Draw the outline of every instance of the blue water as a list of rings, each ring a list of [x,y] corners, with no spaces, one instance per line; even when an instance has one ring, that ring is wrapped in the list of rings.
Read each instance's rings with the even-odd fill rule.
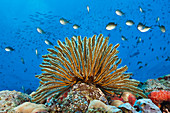
[[[0,81],[0,90],[6,90],[4,89],[22,91],[24,86],[25,90],[29,89],[34,90],[39,86],[39,80],[34,76],[41,73],[39,66],[42,62],[41,56],[47,53],[47,48],[52,48],[53,46],[48,45],[43,42],[47,39],[55,45],[58,39],[64,41],[65,36],[70,38],[74,35],[78,35],[90,37],[94,34],[98,34],[102,33],[105,37],[109,35],[111,44],[120,43],[119,52],[118,56],[123,60],[120,66],[127,65],[128,67],[128,72],[133,72],[133,78],[143,82],[148,79],[154,79],[170,73],[170,23],[169,19],[170,15],[170,4],[169,0],[97,0],[75,0],[0,0]],[[137,28],[138,23],[140,22],[148,26],[152,26],[152,29],[147,32],[142,33]],[[106,30],[105,27],[110,22],[114,22],[118,25],[116,28],[110,31]],[[59,21],[61,17],[71,21],[66,25],[62,25]],[[126,20],[133,20],[135,24],[129,27],[125,24]],[[167,31],[163,34],[157,25],[164,25]],[[126,14],[123,16],[119,16],[114,12],[118,9]],[[38,26],[46,32],[45,34],[41,34],[36,31]],[[5,51],[5,47],[11,46],[14,50],[9,52]],[[78,29],[73,29],[73,24],[77,24],[81,27]],[[121,36],[125,36],[128,40],[124,42],[121,38]],[[137,42],[139,37],[143,40],[138,44]],[[139,11],[140,6],[144,11],[143,13]],[[157,17],[159,17],[161,21],[156,22]],[[90,10],[88,14],[87,7],[88,4]],[[38,56],[36,55],[35,50],[38,49]],[[143,62],[138,64],[138,61]],[[24,62],[21,61],[22,58]]]

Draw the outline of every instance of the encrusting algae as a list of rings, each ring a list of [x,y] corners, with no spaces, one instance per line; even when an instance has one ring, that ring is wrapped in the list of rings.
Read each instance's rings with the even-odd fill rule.
[[[44,102],[47,97],[58,96],[71,88],[74,84],[81,83],[85,83],[90,85],[94,85],[99,88],[105,93],[113,94],[116,92],[122,92],[127,91],[131,92],[136,95],[141,96],[146,98],[146,97],[142,90],[138,88],[139,81],[133,79],[129,79],[132,74],[130,73],[124,73],[128,68],[126,65],[120,68],[117,68],[121,61],[117,56],[119,44],[117,44],[112,48],[113,44],[108,45],[109,37],[104,38],[101,33],[98,37],[95,35],[88,39],[85,36],[82,41],[81,36],[78,36],[76,41],[73,37],[70,41],[68,38],[65,38],[65,42],[62,43],[59,39],[58,42],[58,46],[54,46],[55,49],[50,49],[52,48],[47,49],[49,52],[49,54],[43,55],[43,62],[40,66],[43,72],[39,75],[35,76],[40,79],[40,85],[34,94],[32,94],[32,101],[38,103]]]

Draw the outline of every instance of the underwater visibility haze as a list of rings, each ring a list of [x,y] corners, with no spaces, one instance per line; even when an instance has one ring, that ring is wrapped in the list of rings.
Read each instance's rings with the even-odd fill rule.
[[[120,45],[117,50],[119,50],[118,57],[122,59],[122,63],[117,67],[127,65],[128,69],[127,72],[133,73],[132,78],[142,82],[146,81],[148,79],[155,79],[165,75],[170,74],[170,20],[169,22],[170,14],[170,2],[167,0],[80,0],[8,0],[0,0],[0,74],[0,90],[15,90],[28,93],[34,91],[39,85],[39,80],[34,76],[42,73],[39,66],[43,60],[42,56],[48,53],[47,49],[52,48],[56,45],[58,40],[64,42],[67,36],[69,40],[73,37],[76,41],[78,36],[90,38],[95,35],[103,34],[104,37],[109,37],[109,44],[116,45],[118,42]]]

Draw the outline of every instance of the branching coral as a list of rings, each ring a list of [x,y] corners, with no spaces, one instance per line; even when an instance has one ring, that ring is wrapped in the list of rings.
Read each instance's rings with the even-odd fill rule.
[[[143,97],[147,97],[143,94],[141,89],[137,88],[139,81],[133,80],[128,78],[133,74],[129,73],[123,73],[128,69],[127,65],[120,68],[117,68],[121,61],[117,56],[119,44],[117,44],[113,47],[112,43],[108,45],[109,37],[104,38],[101,33],[96,40],[96,35],[94,35],[88,39],[84,37],[83,41],[79,35],[76,40],[73,37],[70,41],[68,38],[65,38],[65,42],[62,43],[59,39],[58,42],[59,47],[54,46],[55,49],[47,49],[49,52],[49,54],[42,56],[44,58],[43,62],[40,66],[42,69],[43,73],[35,76],[40,79],[40,86],[33,95],[32,101],[39,102],[50,96],[54,94],[60,94],[67,90],[75,84],[79,82],[82,82],[95,85],[100,88],[103,92],[107,93],[112,94],[116,91],[120,92],[121,91],[129,91],[135,94],[138,94]]]

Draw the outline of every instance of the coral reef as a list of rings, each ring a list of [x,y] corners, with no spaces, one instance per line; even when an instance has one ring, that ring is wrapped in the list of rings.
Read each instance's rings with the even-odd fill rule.
[[[136,101],[134,105],[134,107],[129,104],[131,103],[126,103],[122,104],[117,107],[109,105],[107,105],[104,103],[98,100],[95,100],[91,101],[89,107],[88,105],[88,109],[86,113],[99,113],[97,112],[101,113],[99,112],[106,113],[161,113],[160,109],[149,99],[140,99]]]
[[[163,113],[169,113],[170,111],[170,101],[163,101],[161,104],[161,108],[160,108]]]
[[[110,105],[118,107],[119,106],[125,103],[120,100],[113,100]]]
[[[121,109],[118,109],[117,107],[109,105],[107,105],[99,100],[95,100],[91,101],[88,107],[87,113],[93,113],[99,111],[97,112],[101,112],[116,113],[122,113]]]
[[[44,104],[37,104],[29,102],[26,102],[16,106],[18,107],[11,107],[10,105],[6,105],[6,108],[10,108],[6,111],[0,111],[0,112],[7,113],[22,113],[39,113],[37,112],[46,113],[55,113],[60,112],[64,113],[67,112],[74,113],[72,112],[79,113],[96,113],[100,112],[107,113],[137,113],[141,112],[146,113],[144,112],[155,113],[161,113],[161,111],[164,113],[168,113],[169,111],[170,106],[170,101],[165,98],[165,94],[162,95],[162,98],[159,97],[161,96],[156,94],[158,99],[157,100],[163,99],[161,102],[161,106],[160,110],[159,107],[154,104],[150,99],[142,99],[136,100],[134,106],[131,106],[132,103],[129,100],[129,96],[132,96],[134,99],[134,95],[129,92],[124,92],[120,95],[114,95],[113,99],[117,99],[118,100],[114,100],[110,105],[108,102],[107,98],[106,98],[104,93],[99,89],[101,88],[96,88],[95,85],[88,85],[85,83],[77,83],[69,90],[62,94],[58,97],[54,94],[54,96],[48,97],[46,102],[44,106]],[[20,101],[24,99],[22,98],[16,98],[16,100]],[[151,95],[154,97],[154,94]]]
[[[154,103],[158,106],[162,103],[164,102],[162,101],[165,101],[170,102],[170,91],[160,90],[158,91],[153,91],[148,95],[148,99],[149,97],[152,101]]]
[[[167,74],[167,75],[157,78],[157,79],[159,82],[160,83],[167,87],[168,87],[169,91],[170,89],[170,81],[169,83],[170,79],[170,74]]]
[[[149,93],[153,91],[164,90],[170,90],[170,87],[166,87],[164,84],[160,83],[160,82],[157,78],[156,80],[154,79],[149,79],[145,82],[144,82],[141,88],[142,90],[143,88],[144,92],[149,94]],[[164,81],[163,78],[162,81]],[[166,82],[168,82],[167,80]]]
[[[169,109],[167,102],[168,104],[170,101],[170,81],[169,83],[170,79],[170,74],[166,75],[165,75],[156,79],[149,79],[145,82],[142,84],[140,84],[141,90],[142,88],[147,96],[148,94],[148,98],[150,98],[154,104],[156,104],[160,109],[161,107],[161,110],[162,112],[166,110],[166,111],[170,111],[170,107]]]
[[[129,103],[133,106],[136,100],[135,94],[134,96],[132,93],[128,92],[123,92],[122,96],[121,94],[121,99],[122,97],[124,101]]]
[[[125,113],[136,113],[136,111],[134,107],[132,107],[130,103],[125,103],[117,107],[120,109]]]
[[[96,86],[91,85],[91,86],[84,83],[78,83],[80,84],[75,84],[71,90],[67,92],[66,92],[58,98],[53,97],[48,99],[46,104],[50,109],[51,110],[57,112],[75,112],[85,112],[87,109],[90,102],[91,101],[96,99],[101,101],[105,103],[106,104],[108,104],[107,100],[104,94],[100,89],[95,87]]]
[[[104,109],[105,108],[100,107],[98,108],[92,108],[87,110],[86,113],[110,113],[108,112]],[[122,113],[121,111],[120,113]]]
[[[109,104],[113,105],[117,107],[122,104],[125,103],[130,103],[131,105],[132,106],[133,106],[136,100],[135,94],[134,96],[131,92],[122,92],[122,94],[118,95],[117,94],[111,95],[106,95],[107,98],[109,102]]]
[[[9,110],[25,102],[30,101],[30,99],[29,95],[19,92],[15,91],[16,90],[12,91],[4,90],[5,91],[0,91],[0,111],[4,112],[8,112]]]
[[[132,74],[130,73],[124,73],[129,67],[125,66],[118,68],[118,66],[121,62],[121,61],[116,54],[118,53],[117,48],[119,47],[119,43],[112,47],[114,45],[108,43],[109,37],[104,38],[101,33],[96,40],[96,35],[93,35],[92,38],[87,39],[85,36],[82,41],[79,35],[76,40],[73,37],[70,41],[68,38],[65,38],[65,42],[62,43],[59,39],[58,42],[59,47],[54,46],[55,49],[47,49],[49,52],[49,54],[42,56],[44,61],[40,66],[42,69],[43,73],[35,76],[40,79],[40,85],[32,96],[32,101],[34,102],[41,103],[45,102],[46,98],[48,98],[55,95],[56,97],[69,90],[75,84],[80,83],[78,82],[85,83],[90,85],[92,84],[101,89],[105,93],[113,94],[116,92],[128,91],[134,94],[139,96],[146,97],[142,90],[138,88],[139,81],[133,79],[129,79]]]
[[[46,109],[45,105],[41,104],[37,104],[29,102],[26,102],[18,106],[11,110],[10,111],[9,113],[40,113],[38,112],[43,113],[49,113],[47,107]]]
[[[149,99],[140,99],[136,101],[134,105],[134,108],[136,108],[136,112],[137,111],[141,113],[161,113],[161,110],[158,108],[160,107],[158,107]]]

